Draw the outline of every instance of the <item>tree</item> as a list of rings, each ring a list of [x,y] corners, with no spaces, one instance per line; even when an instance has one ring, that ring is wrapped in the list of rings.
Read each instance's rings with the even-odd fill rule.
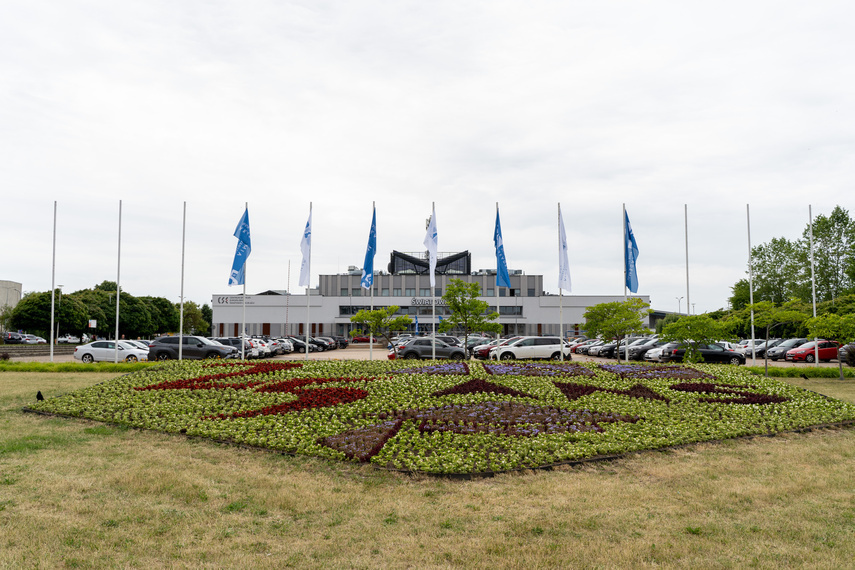
[[[851,219],[847,210],[837,205],[829,216],[819,215],[814,218],[813,223],[814,264],[815,270],[817,300],[828,301],[851,291],[855,285],[855,222]],[[803,240],[809,249],[810,226],[803,232]]]
[[[730,330],[727,324],[721,321],[717,321],[706,315],[693,315],[682,317],[677,321],[664,326],[660,339],[669,342],[678,342],[686,346],[683,361],[692,363],[703,361],[703,357],[698,349],[698,345],[707,344],[713,344],[730,336]]]
[[[213,327],[213,312],[211,307],[207,304],[202,304],[201,309],[202,318],[204,322],[204,326],[202,330],[209,331],[208,334],[211,334]]]
[[[732,286],[732,295],[729,299],[730,305],[733,310],[738,310],[744,308],[749,305],[751,301],[750,284],[748,279],[741,279]]]
[[[667,315],[662,319],[656,322],[655,329],[656,333],[660,334],[665,326],[671,323],[678,321],[681,317],[681,315],[671,313]]]
[[[140,297],[139,299],[145,302],[151,315],[152,335],[163,334],[171,332],[177,332],[179,328],[179,321],[180,319],[179,310],[176,304],[163,297]],[[210,330],[209,326],[206,330]]]
[[[400,307],[392,305],[388,307],[371,310],[361,310],[356,314],[351,317],[351,322],[363,325],[368,330],[357,329],[350,332],[351,336],[355,336],[365,334],[369,334],[376,338],[381,337],[385,339],[387,343],[391,343],[391,337],[393,333],[405,330],[412,321],[410,317],[406,315],[396,315]]]
[[[29,292],[16,305],[12,310],[9,319],[12,328],[27,331],[50,339],[51,317],[51,292]],[[59,297],[58,289],[54,304],[54,311],[55,323],[59,323],[61,330],[79,333],[84,327],[86,323],[86,308],[70,295]]]
[[[210,330],[209,326],[206,330],[206,323],[201,310],[195,302],[191,301],[184,301],[184,334],[194,334]]]
[[[620,341],[626,336],[632,334],[643,334],[650,331],[644,325],[644,316],[650,313],[649,305],[639,298],[632,297],[623,302],[612,302],[598,304],[588,308],[584,315],[587,336]]]
[[[446,317],[439,323],[439,332],[446,332],[454,328],[461,328],[464,332],[464,347],[468,347],[468,337],[471,332],[479,331],[490,332],[497,334],[501,331],[501,325],[495,321],[499,316],[497,312],[488,313],[489,307],[488,302],[479,300],[481,293],[480,283],[467,283],[461,279],[451,278],[442,297],[452,314]]]
[[[810,281],[809,264],[805,264],[804,249],[801,243],[790,241],[785,238],[774,238],[767,244],[762,244],[752,248],[752,257],[754,288],[754,301],[760,301],[765,300],[780,304],[794,297],[799,297],[805,293],[803,284]]]
[[[807,324],[809,335],[814,338],[833,339],[837,339],[843,342],[855,338],[855,314],[851,314],[843,316],[832,313],[827,314],[808,319]],[[839,361],[839,367],[840,379],[844,380],[842,365],[842,361]]]

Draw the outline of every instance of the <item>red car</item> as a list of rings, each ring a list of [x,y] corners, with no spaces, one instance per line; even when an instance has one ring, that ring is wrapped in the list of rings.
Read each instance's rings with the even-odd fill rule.
[[[785,359],[788,361],[804,361],[808,363],[815,363],[816,355],[816,345],[818,342],[818,357],[820,361],[829,361],[837,357],[837,353],[839,345],[836,341],[821,340],[812,341],[790,350],[786,352]]]
[[[353,336],[351,340],[352,343],[358,343],[363,342],[367,343],[371,340],[369,336],[365,336],[357,335],[358,336]]]

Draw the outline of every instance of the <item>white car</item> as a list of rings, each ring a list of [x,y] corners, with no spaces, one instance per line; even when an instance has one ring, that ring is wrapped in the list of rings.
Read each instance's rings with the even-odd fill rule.
[[[663,347],[657,347],[649,350],[645,353],[643,357],[645,361],[655,362],[659,362],[659,357],[661,356]]]
[[[75,348],[74,358],[85,363],[89,363],[101,361],[108,362],[113,362],[116,355],[116,345],[115,341],[98,340]],[[125,341],[119,341],[118,348],[118,360],[128,362],[147,361],[149,352]]]
[[[523,337],[504,346],[498,347],[495,351],[491,350],[491,357],[500,360],[529,359],[548,359],[559,360],[563,351],[564,360],[570,360],[572,356],[568,344],[557,337]]]
[[[48,342],[43,338],[35,335],[29,334],[23,334],[23,344],[45,344]]]

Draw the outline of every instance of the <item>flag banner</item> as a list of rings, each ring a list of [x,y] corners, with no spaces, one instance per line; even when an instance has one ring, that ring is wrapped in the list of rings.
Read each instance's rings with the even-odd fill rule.
[[[311,251],[312,217],[311,208],[310,210],[309,218],[305,227],[301,242],[302,261],[298,286],[310,287],[310,273]]]
[[[625,211],[625,263],[626,287],[633,293],[637,293],[638,287],[638,281],[636,267],[636,261],[639,255],[639,251],[628,216]]]
[[[245,282],[245,267],[246,261],[251,252],[251,244],[249,220],[247,207],[239,222],[233,235],[238,238],[233,265],[230,275],[228,285],[243,285]]]
[[[494,236],[494,243],[496,252],[497,264],[496,285],[510,288],[510,284],[506,258],[503,244],[498,207],[497,209]]]
[[[559,232],[559,276],[558,285],[559,289],[563,289],[572,292],[568,256],[568,247],[562,213],[559,206],[558,216]]]
[[[426,235],[423,243],[428,250],[429,254],[430,282],[431,288],[435,287],[436,282],[435,277],[435,272],[437,263],[438,247],[438,240],[437,227],[435,217],[435,208],[433,208]]]
[[[419,323],[418,316],[416,313],[415,318],[415,325],[414,331],[418,336],[419,330]]]
[[[374,259],[376,252],[376,209],[374,209],[365,258],[363,268],[361,282],[362,288],[369,289],[372,287],[373,283]]]

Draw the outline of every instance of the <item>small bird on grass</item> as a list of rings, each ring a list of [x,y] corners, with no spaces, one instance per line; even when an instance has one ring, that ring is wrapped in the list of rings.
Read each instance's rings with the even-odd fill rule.
[[[44,396],[42,395],[41,391],[38,391],[36,397],[37,400],[40,401],[44,400]]]
[[[801,377],[806,380],[808,380],[809,379],[807,375],[803,373],[802,372]]]

